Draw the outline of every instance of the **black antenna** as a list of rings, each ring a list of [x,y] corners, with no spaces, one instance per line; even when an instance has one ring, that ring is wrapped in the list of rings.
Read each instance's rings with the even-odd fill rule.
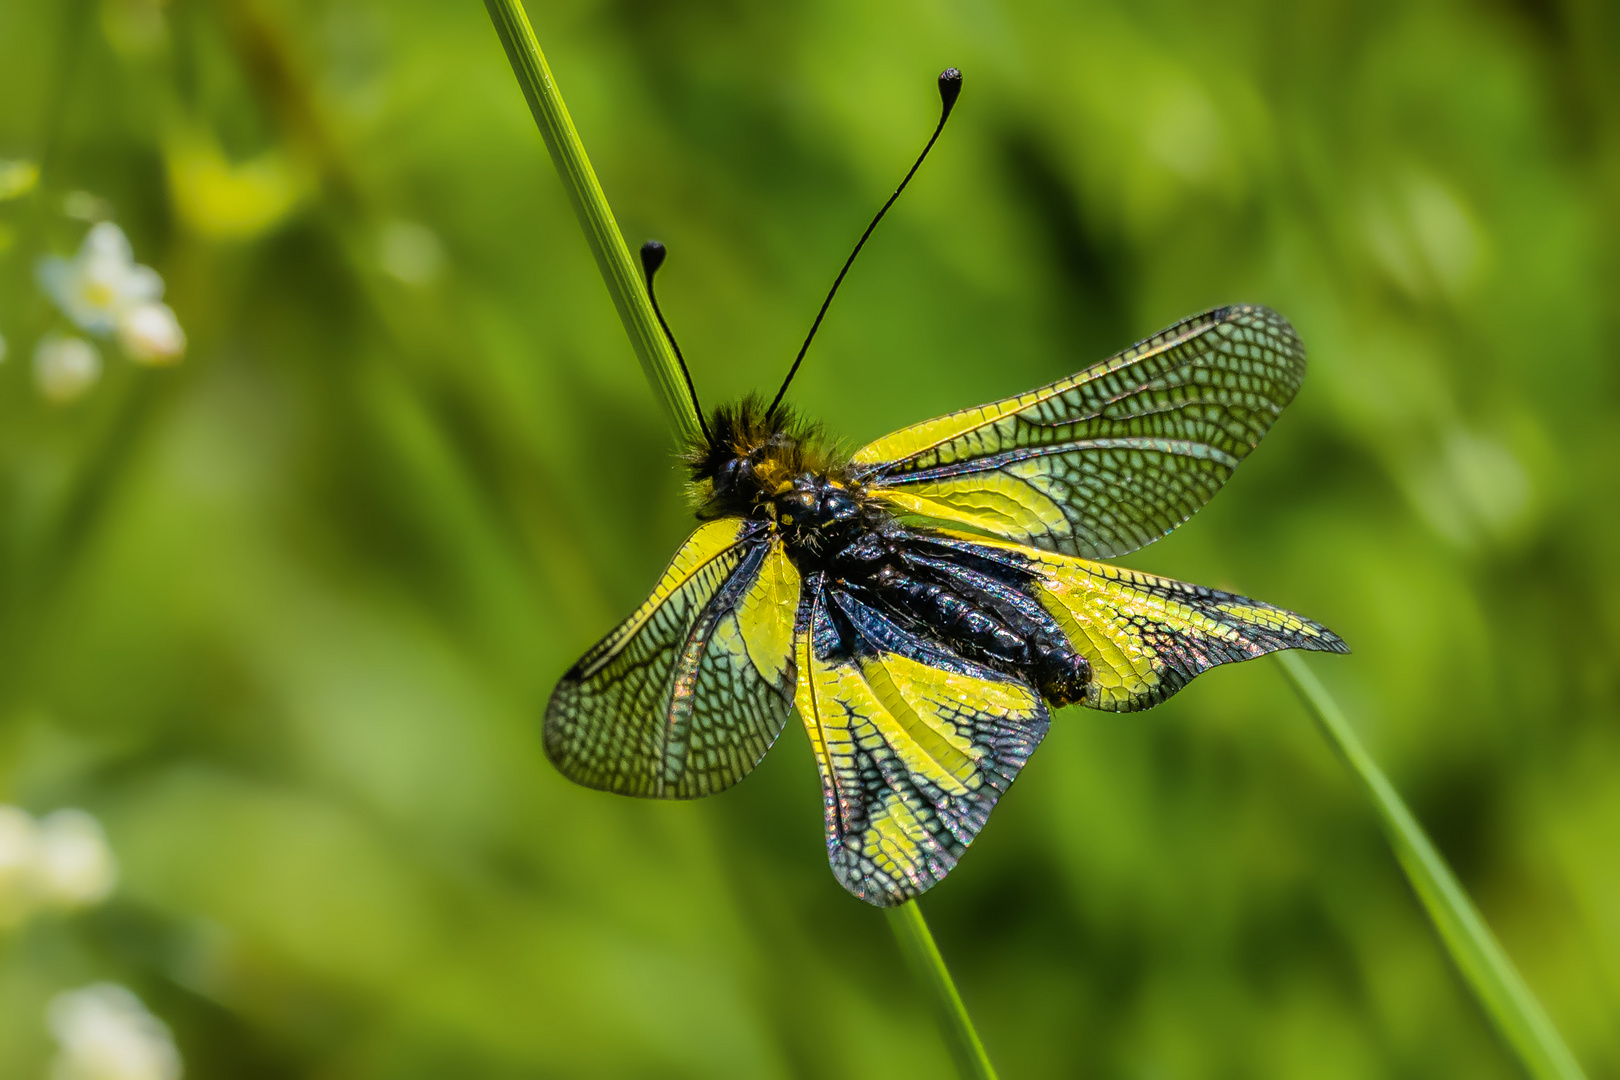
[[[666,258],[667,250],[663,244],[656,240],[648,240],[639,250],[644,271],[648,295],[663,331],[677,357],[705,442],[712,445],[712,441],[693,381],[680,348],[661,311],[654,290],[654,276]]]
[[[923,150],[899,185],[867,227],[840,271],[820,309],[808,334],[798,353],[786,378],[767,411],[767,418],[773,414],[782,401],[842,281],[867,240],[886,213],[904,190],[934,145],[951,113],[961,90],[962,76],[959,70],[953,67],[942,72],[938,78],[938,86],[942,102],[942,112],[938,124]]]

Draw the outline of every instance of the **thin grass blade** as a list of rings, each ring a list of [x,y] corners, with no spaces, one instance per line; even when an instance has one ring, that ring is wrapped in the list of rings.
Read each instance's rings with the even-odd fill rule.
[[[1584,1080],[1584,1074],[1553,1024],[1512,964],[1477,909],[1324,686],[1296,654],[1285,652],[1276,654],[1284,672],[1334,748],[1363,785],[1396,856],[1458,971],[1528,1074],[1538,1080]]]
[[[660,400],[678,436],[688,440],[699,435],[699,423],[672,350],[658,328],[656,316],[604,194],[519,0],[485,0],[485,5],[566,189],[649,383]],[[887,913],[902,951],[924,985],[930,989],[941,1016],[941,1024],[964,1077],[995,1080],[996,1074],[915,901]]]
[[[963,1077],[969,1080],[995,1080],[996,1073],[917,903],[909,901],[886,911],[890,925],[908,965],[919,982],[929,990],[939,1024]]]
[[[647,379],[682,442],[699,437],[699,424],[674,355],[662,334],[643,283],[539,45],[520,0],[485,0],[485,5],[580,222],[597,264]]]

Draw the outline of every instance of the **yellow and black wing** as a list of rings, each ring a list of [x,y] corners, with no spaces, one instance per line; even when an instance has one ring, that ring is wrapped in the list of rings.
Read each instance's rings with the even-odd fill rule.
[[[834,875],[853,895],[881,907],[898,904],[926,890],[950,872],[1049,728],[1048,712],[1038,693],[1026,683],[968,661],[910,632],[818,573],[807,577],[795,645],[798,673],[797,703],[817,760],[823,786],[829,859]]]
[[[1304,350],[1288,321],[1264,307],[1230,306],[1191,317],[1099,364],[1039,390],[902,429],[861,449],[851,461],[855,477],[897,513],[948,522],[1054,552],[1097,558],[1115,557],[1143,546],[1180,525],[1207,501],[1263,436],[1302,383]]]
[[[1330,630],[1298,614],[1242,596],[1145,573],[968,534],[936,533],[918,543],[953,553],[956,558],[997,563],[1033,574],[1027,590],[1050,616],[1072,648],[1088,661],[1091,675],[1079,704],[1106,711],[1138,711],[1164,701],[1202,672],[1221,664],[1249,659],[1286,648],[1345,653],[1350,648]]]
[[[546,753],[564,775],[585,786],[629,795],[687,799],[717,792],[737,782],[757,764],[781,732],[791,708],[795,680],[793,634],[801,578],[780,544],[760,524],[729,517],[703,525],[683,544],[646,603],[587,653],[563,678],[550,699],[543,728]]]

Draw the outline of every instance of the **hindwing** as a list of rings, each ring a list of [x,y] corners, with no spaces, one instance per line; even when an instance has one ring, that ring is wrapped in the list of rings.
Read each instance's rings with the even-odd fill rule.
[[[794,682],[793,621],[800,590],[799,574],[779,542],[760,524],[728,517],[701,526],[679,550],[646,603],[594,647],[563,677],[548,703],[543,734],[548,756],[563,774],[585,786],[636,796],[686,798],[712,794],[736,783],[756,765],[781,732],[791,708]]]
[[[1025,682],[974,663],[909,632],[818,572],[807,577],[795,642],[798,676],[797,704],[816,756],[823,786],[829,859],[835,876],[853,895],[879,906],[896,905],[930,888],[952,869],[1049,728],[1048,713],[1038,694]]]
[[[1078,374],[1035,391],[904,428],[859,450],[850,462],[855,477],[898,514],[943,521],[1054,552],[1094,558],[1114,557],[1142,547],[1180,525],[1209,499],[1263,436],[1302,382],[1304,350],[1288,321],[1267,308],[1244,305],[1217,309],[1190,318]]]
[[[920,545],[954,552],[958,559],[987,561],[1026,572],[1032,576],[1025,588],[1053,620],[1071,647],[1088,661],[1091,671],[1081,704],[1105,711],[1138,711],[1164,701],[1202,672],[1224,663],[1250,659],[1285,648],[1347,653],[1350,648],[1332,631],[1298,614],[1249,598],[1146,573],[970,535],[942,533],[921,540]]]

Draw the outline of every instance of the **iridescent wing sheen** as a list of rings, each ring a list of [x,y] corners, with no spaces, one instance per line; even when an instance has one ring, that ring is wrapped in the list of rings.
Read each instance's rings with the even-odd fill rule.
[[[854,895],[879,907],[896,905],[926,890],[950,872],[1048,729],[1049,715],[1038,694],[1026,683],[962,659],[942,647],[911,634],[818,573],[807,577],[795,645],[798,673],[797,703],[816,757],[823,785],[829,858],[835,877]]]
[[[1305,363],[1304,350],[1288,321],[1264,307],[1230,306],[1191,317],[1099,364],[1039,390],[902,429],[861,449],[851,460],[853,474],[897,513],[942,521],[1060,553],[1097,558],[1119,556],[1153,541],[1186,520],[1207,501],[1263,436],[1301,384]]]
[[[1091,665],[1091,677],[1081,704],[1100,710],[1125,712],[1146,709],[1170,697],[1199,674],[1215,666],[1289,648],[1344,653],[1350,649],[1337,635],[1314,621],[1260,601],[1159,576],[970,535],[946,533],[918,539],[918,547],[955,552],[959,562],[983,560],[1031,572],[1034,580],[1022,590],[1032,595],[1056,623],[1066,639]]]
[[[792,643],[800,576],[780,544],[760,524],[729,517],[703,525],[684,543],[648,600],[628,619],[599,642],[563,678],[549,701],[543,730],[546,753],[564,775],[588,787],[644,797],[685,798],[712,794],[737,782],[755,766],[781,732],[791,708],[795,675]]]

